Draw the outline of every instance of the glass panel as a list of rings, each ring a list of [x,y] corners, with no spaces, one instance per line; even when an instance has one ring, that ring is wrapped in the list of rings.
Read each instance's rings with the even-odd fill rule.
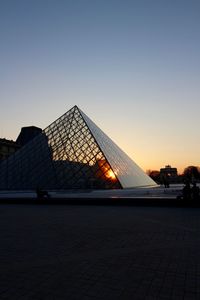
[[[151,178],[144,173],[142,169],[123,152],[104,132],[86,115],[80,110],[81,114],[83,117],[96,141],[111,167],[111,168],[115,175],[119,180],[123,188],[127,188],[143,186],[151,186],[156,184]]]

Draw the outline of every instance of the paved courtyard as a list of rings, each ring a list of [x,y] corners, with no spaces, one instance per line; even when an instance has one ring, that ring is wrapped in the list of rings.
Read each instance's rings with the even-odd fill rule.
[[[200,299],[200,208],[172,207],[154,207],[73,205],[42,205],[26,204],[6,205],[0,204],[0,299],[82,299],[106,299]]]

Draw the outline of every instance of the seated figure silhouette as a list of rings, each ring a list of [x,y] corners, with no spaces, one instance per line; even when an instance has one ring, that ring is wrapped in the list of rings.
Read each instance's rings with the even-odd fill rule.
[[[191,190],[190,183],[188,182],[186,182],[184,188],[183,186],[182,192],[183,200],[187,200],[185,201],[191,200]]]
[[[191,199],[194,201],[198,201],[200,198],[200,190],[198,186],[197,186],[195,182],[194,182],[192,187],[191,190]]]
[[[38,199],[50,198],[48,191],[42,190],[41,188],[37,187],[36,192],[37,196],[37,200]]]

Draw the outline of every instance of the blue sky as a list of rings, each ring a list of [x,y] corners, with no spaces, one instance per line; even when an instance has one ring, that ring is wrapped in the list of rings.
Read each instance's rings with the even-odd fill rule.
[[[15,139],[22,126],[34,125],[44,128],[76,104],[136,162],[145,170],[150,169],[159,169],[168,163],[180,170],[189,165],[200,165],[200,132],[199,128],[200,98],[200,2],[196,0],[171,0],[165,1],[135,0],[97,0],[25,0],[1,0],[0,6],[0,137]]]

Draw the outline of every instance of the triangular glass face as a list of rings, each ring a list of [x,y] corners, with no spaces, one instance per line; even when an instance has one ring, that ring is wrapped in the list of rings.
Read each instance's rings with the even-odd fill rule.
[[[128,157],[126,153],[121,150],[98,126],[86,115],[80,110],[81,114],[83,117],[89,128],[97,143],[104,154],[118,180],[123,188],[139,187],[144,186],[155,186],[156,184],[149,176],[145,174],[141,168],[132,160]]]
[[[77,188],[81,189],[92,188],[101,189],[122,188],[122,187],[117,177],[114,173],[109,163],[87,125],[78,108],[75,106],[50,125],[40,134],[7,159],[0,164],[0,189],[35,189],[38,187],[48,189],[72,189]]]

